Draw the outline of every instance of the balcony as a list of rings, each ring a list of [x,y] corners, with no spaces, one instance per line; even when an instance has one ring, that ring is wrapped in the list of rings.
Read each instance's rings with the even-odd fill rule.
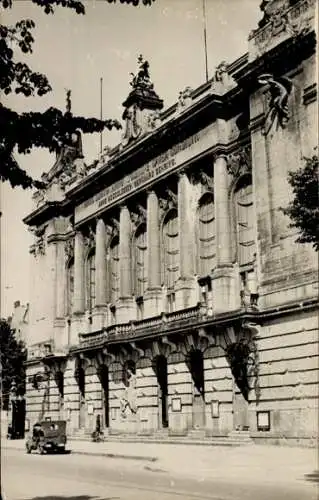
[[[203,310],[202,306],[198,305],[197,306],[179,311],[174,312],[138,321],[133,321],[126,323],[110,326],[98,332],[87,333],[79,335],[81,348],[91,348],[98,347],[109,341],[125,340],[138,338],[152,336],[161,332],[169,332],[192,324],[196,324],[199,320],[203,318]]]

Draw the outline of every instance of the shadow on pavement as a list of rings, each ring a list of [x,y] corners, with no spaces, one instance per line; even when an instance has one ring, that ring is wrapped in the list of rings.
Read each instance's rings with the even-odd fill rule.
[[[50,496],[45,496],[29,498],[24,500],[120,500],[120,497],[110,497],[104,498],[93,496],[82,495],[78,496],[66,496],[48,495]]]
[[[319,470],[316,470],[311,473],[307,474],[304,475],[306,481],[315,482],[319,483]]]

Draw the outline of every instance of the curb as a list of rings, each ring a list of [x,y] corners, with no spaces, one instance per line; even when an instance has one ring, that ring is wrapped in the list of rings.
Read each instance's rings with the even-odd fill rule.
[[[94,456],[98,457],[102,457],[120,459],[137,460],[149,462],[155,463],[154,462],[158,461],[158,457],[143,456],[129,455],[111,453],[103,452],[96,452],[84,451],[70,450],[70,454],[85,455]],[[68,452],[68,450],[65,451]]]
[[[89,456],[101,457],[119,459],[136,460],[154,463],[154,462],[158,461],[158,457],[147,456],[137,455],[126,455],[100,451],[100,452],[91,451],[87,451],[67,449],[64,454],[71,454]],[[8,449],[20,451],[25,451],[25,448],[23,447],[7,446],[3,445],[0,447],[4,450]]]

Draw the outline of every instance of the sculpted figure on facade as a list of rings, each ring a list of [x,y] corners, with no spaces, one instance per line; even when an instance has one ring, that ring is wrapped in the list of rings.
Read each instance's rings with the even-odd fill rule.
[[[154,86],[150,79],[149,68],[149,64],[141,54],[138,58],[138,64],[139,68],[136,75],[132,74],[132,80],[130,83],[132,90],[123,104],[125,109],[122,116],[125,121],[125,131],[122,140],[122,146],[126,146],[130,141],[138,138],[143,134],[147,133],[157,127],[159,123],[157,112],[163,107],[163,101],[159,98],[154,89]]]
[[[145,60],[144,61],[143,55],[140,54],[138,58],[139,69],[137,75],[130,73],[133,78],[130,84],[133,88],[133,89],[142,88],[153,88],[153,85],[150,79],[149,68],[149,62]]]
[[[251,150],[250,146],[245,146],[239,150],[229,155],[227,159],[227,168],[230,174],[236,179],[242,175],[249,173],[251,173]]]
[[[181,112],[182,111],[188,106],[191,105],[192,101],[192,91],[191,87],[187,86],[184,90],[179,92],[178,101],[178,108]]]
[[[228,88],[233,86],[234,85],[234,81],[228,70],[228,64],[224,61],[223,61],[217,66],[216,66],[213,77],[213,88],[219,88],[220,86]]]
[[[292,89],[292,83],[290,79],[286,77],[281,77],[276,79],[270,74],[259,75],[258,82],[263,85],[268,84],[269,88],[270,97],[268,105],[268,110],[265,117],[264,128],[264,135],[268,135],[273,126],[276,130],[280,126],[285,128],[289,120],[288,100]]]
[[[151,131],[159,127],[161,123],[161,121],[160,112],[158,110],[150,112],[147,118],[147,128],[150,132]]]
[[[124,389],[119,399],[120,403],[121,413],[122,418],[126,418],[130,415],[135,415],[138,409],[137,402],[136,375],[131,369],[127,368],[126,381],[123,381]]]

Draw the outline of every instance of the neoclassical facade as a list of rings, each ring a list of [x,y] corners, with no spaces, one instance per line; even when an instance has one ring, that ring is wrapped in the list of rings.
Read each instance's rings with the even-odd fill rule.
[[[40,418],[67,418],[70,434],[92,433],[98,416],[106,433],[127,435],[224,437],[236,434],[271,442],[312,442],[317,436],[318,394],[317,257],[312,247],[295,243],[296,234],[279,208],[287,205],[292,195],[287,179],[289,171],[302,166],[302,156],[312,155],[317,142],[317,98],[314,31],[315,1],[272,0],[263,5],[264,17],[249,38],[249,52],[230,64],[220,63],[210,81],[195,89],[185,88],[175,105],[165,110],[150,78],[148,62],[139,57],[139,70],[131,82],[132,90],[123,104],[123,140],[116,148],[105,148],[99,160],[88,167],[83,158],[80,132],[68,137],[51,170],[43,177],[46,187],[34,194],[35,210],[24,220],[34,235],[31,253],[32,277],[27,372],[27,414],[31,423]]]

